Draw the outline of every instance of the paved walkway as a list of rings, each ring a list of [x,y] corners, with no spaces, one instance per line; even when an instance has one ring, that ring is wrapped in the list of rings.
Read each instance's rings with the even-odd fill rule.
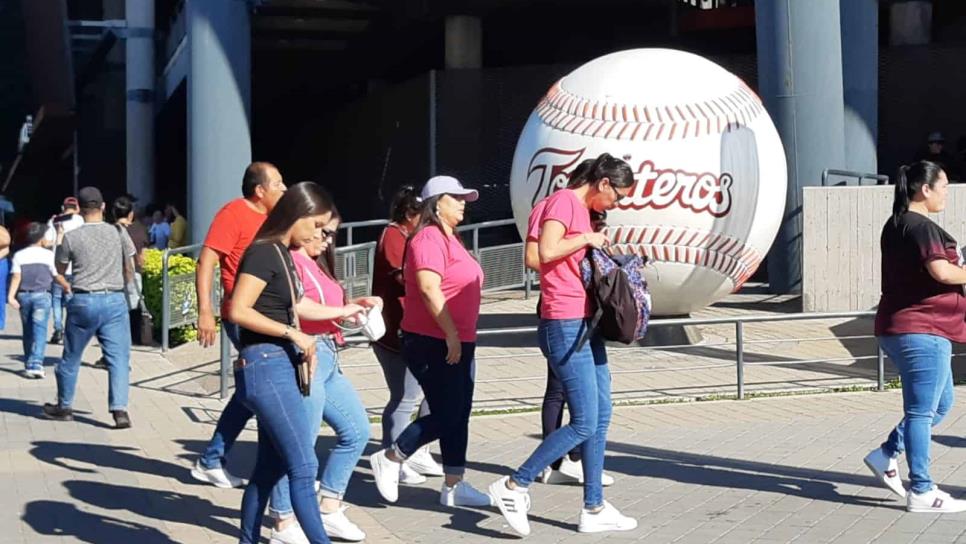
[[[897,418],[902,401],[896,391],[623,407],[616,408],[605,466],[618,480],[606,493],[609,500],[641,521],[638,530],[620,535],[578,535],[575,530],[581,492],[577,487],[533,485],[532,543],[622,541],[699,543],[800,542],[966,542],[966,515],[910,515],[866,474],[860,458],[883,438]],[[52,422],[38,418],[41,403],[54,399],[55,386],[52,373],[43,381],[29,381],[19,377],[19,323],[10,322],[0,338],[0,521],[0,544],[48,542],[113,544],[236,542],[241,490],[222,490],[194,483],[187,471],[209,436],[223,403],[202,391],[214,377],[148,351],[137,352],[132,363],[132,430],[113,431],[106,408],[106,373],[86,365],[82,368],[75,423]],[[367,461],[362,460],[349,490],[350,514],[369,534],[368,542],[485,542],[516,539],[494,509],[448,509],[437,505],[437,480],[402,489],[399,503],[387,507],[375,491]],[[539,419],[535,413],[474,417],[471,427],[469,480],[482,487],[523,461],[537,442]],[[957,497],[966,492],[966,409],[957,407],[938,430],[933,453],[935,478]],[[245,431],[229,464],[235,473],[247,474],[253,463],[255,432]],[[691,373],[672,373],[681,385],[666,381],[661,386],[687,388]],[[323,457],[333,438],[326,428],[318,445]],[[376,388],[375,381],[352,375],[359,388]],[[92,346],[83,360],[92,364],[100,352]],[[627,373],[616,375],[616,389],[626,388]],[[538,375],[543,362],[528,359],[533,375]],[[50,348],[47,363],[52,366],[60,348]],[[507,387],[501,398],[514,398],[517,390]]]

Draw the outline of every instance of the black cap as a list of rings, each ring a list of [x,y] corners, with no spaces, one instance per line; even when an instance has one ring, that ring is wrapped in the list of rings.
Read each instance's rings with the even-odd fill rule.
[[[90,186],[82,188],[78,191],[78,198],[79,203],[82,208],[95,208],[100,207],[103,203],[103,197],[99,189]]]

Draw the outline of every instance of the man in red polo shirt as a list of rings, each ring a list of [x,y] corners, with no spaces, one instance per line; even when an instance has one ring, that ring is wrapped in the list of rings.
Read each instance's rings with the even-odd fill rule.
[[[269,213],[281,197],[286,188],[281,175],[276,167],[266,162],[254,162],[245,170],[242,186],[243,197],[227,203],[214,217],[201,251],[196,277],[197,299],[199,303],[199,342],[204,348],[214,345],[217,333],[212,303],[211,291],[216,263],[220,267],[223,292],[221,308],[222,325],[234,346],[239,349],[239,329],[237,325],[226,320],[237,269],[244,253]],[[233,394],[223,411],[211,440],[191,472],[193,478],[224,488],[238,487],[243,481],[225,471],[224,462],[228,451],[253,414],[238,401]]]

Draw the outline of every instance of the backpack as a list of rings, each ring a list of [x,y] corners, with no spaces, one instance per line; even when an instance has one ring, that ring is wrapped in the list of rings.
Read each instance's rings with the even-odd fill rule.
[[[644,275],[645,258],[634,255],[612,257],[600,249],[590,249],[581,264],[581,273],[590,298],[595,309],[591,322],[577,347],[581,347],[598,327],[604,339],[629,344],[644,337],[646,332],[651,310],[651,300],[647,282]]]

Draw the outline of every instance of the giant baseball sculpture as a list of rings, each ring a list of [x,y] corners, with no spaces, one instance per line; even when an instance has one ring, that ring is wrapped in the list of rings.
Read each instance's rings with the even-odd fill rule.
[[[566,185],[570,171],[582,160],[607,152],[628,162],[637,174],[631,195],[609,213],[607,230],[614,253],[647,255],[653,263],[648,275],[656,315],[683,315],[702,308],[738,289],[754,273],[773,241],[783,215],[787,180],[785,156],[778,133],[758,97],[739,78],[705,58],[669,49],[638,49],[614,53],[588,62],[554,84],[530,116],[518,141],[512,167],[510,188],[513,211],[520,232],[524,233],[528,215],[534,203]]]

